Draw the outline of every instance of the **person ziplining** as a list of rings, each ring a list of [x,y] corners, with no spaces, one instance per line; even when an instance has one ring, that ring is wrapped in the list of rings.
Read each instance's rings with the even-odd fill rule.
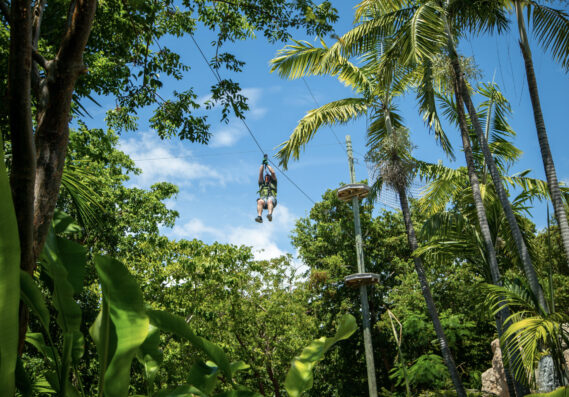
[[[272,222],[272,217],[273,211],[277,204],[276,194],[277,196],[277,178],[274,170],[268,163],[267,155],[265,153],[259,172],[259,177],[258,181],[259,187],[258,193],[259,197],[257,200],[257,209],[258,215],[255,219],[256,222],[261,223],[263,222],[262,213],[263,209],[267,209],[267,219]]]

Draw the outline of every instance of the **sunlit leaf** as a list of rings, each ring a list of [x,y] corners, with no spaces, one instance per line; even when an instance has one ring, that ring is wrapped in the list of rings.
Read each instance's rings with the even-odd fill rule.
[[[104,357],[108,359],[101,367],[105,369],[103,385],[106,397],[122,397],[128,395],[131,363],[137,351],[146,339],[149,329],[149,320],[144,307],[142,293],[136,281],[123,264],[109,257],[101,256],[95,256],[95,265],[101,284],[103,299],[108,307],[108,311],[104,308],[90,331],[97,345],[99,351],[99,357]]]
[[[295,397],[300,396],[303,392],[310,389],[313,384],[313,375],[312,371],[317,362],[321,360],[333,344],[341,340],[347,339],[356,331],[357,327],[355,318],[349,314],[345,314],[341,319],[336,334],[332,337],[323,337],[314,341],[303,350],[301,354],[293,359],[291,367],[287,374],[285,382],[285,387],[290,397]]]
[[[18,339],[18,312],[20,297],[20,251],[17,222],[8,177],[5,166],[4,151],[0,149],[0,274],[0,358],[0,396],[10,396],[14,395]],[[0,147],[3,147],[3,141],[0,133]]]

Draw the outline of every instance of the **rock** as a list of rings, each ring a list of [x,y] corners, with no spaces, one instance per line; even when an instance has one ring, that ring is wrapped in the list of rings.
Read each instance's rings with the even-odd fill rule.
[[[502,361],[502,355],[498,339],[495,339],[491,344],[493,354],[492,363],[492,367],[483,373],[481,378],[482,386],[482,393],[489,393],[496,396],[503,397],[510,397],[507,386],[505,373]]]
[[[547,393],[552,391],[556,389],[559,385],[559,381],[556,379],[553,358],[549,355],[548,355],[541,358],[538,364],[537,373],[536,380],[537,378],[537,391],[540,393]]]

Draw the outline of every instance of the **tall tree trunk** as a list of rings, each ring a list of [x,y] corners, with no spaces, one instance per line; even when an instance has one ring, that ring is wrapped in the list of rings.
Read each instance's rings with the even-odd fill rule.
[[[31,79],[32,57],[32,11],[29,1],[16,0],[11,3],[10,28],[10,42],[8,84],[9,120],[12,150],[12,158],[10,180],[13,200],[17,219],[21,253],[20,258],[20,268],[32,274],[35,263],[33,252],[34,186],[36,169],[35,162],[35,150],[31,109]],[[18,353],[23,351],[26,330],[29,317],[28,311],[24,304],[20,302]]]
[[[479,120],[476,108],[472,102],[458,59],[453,37],[448,22],[446,22],[445,26],[448,39],[447,43],[453,71],[457,79],[457,85],[458,93],[463,100],[465,104],[478,140],[494,185],[497,194],[500,201],[513,236],[523,268],[532,292],[536,295],[541,306],[548,312],[548,307],[534,267],[507,194],[503,185],[501,176],[497,168]]]
[[[415,268],[420,282],[422,293],[426,302],[428,310],[432,320],[437,337],[439,341],[442,354],[458,396],[461,397],[466,397],[466,393],[461,381],[451,352],[434,303],[422,263],[421,257],[415,256],[414,259]],[[415,251],[418,247],[418,245],[411,217],[405,189],[399,187],[398,192],[406,228],[409,244],[412,251]]]
[[[78,77],[86,71],[82,58],[95,16],[97,0],[76,0],[72,16],[55,59],[47,62],[40,54],[34,54],[34,59],[39,58],[47,75],[39,85],[38,111],[36,117],[37,127],[34,141],[31,110],[31,95],[33,42],[39,34],[43,1],[39,3],[37,19],[33,24],[37,31],[32,35],[32,13],[29,1],[13,0],[11,7],[11,28],[9,66],[10,129],[13,154],[10,182],[17,214],[21,251],[20,268],[33,275],[37,260],[43,248],[58,197],[65,156],[67,151],[72,94]],[[25,307],[20,307],[20,331],[19,351],[22,352],[29,314]]]
[[[545,123],[541,108],[537,82],[534,70],[531,52],[524,21],[522,6],[520,1],[515,1],[515,6],[520,38],[520,46],[524,61],[528,85],[532,106],[540,150],[551,199],[555,215],[559,228],[563,244],[566,260],[569,261],[569,226],[559,186],[555,167],[549,144]],[[565,261],[565,265],[569,268],[569,263]]]
[[[439,339],[442,355],[449,372],[457,393],[459,397],[466,397],[466,393],[461,381],[443,329],[433,300],[420,257],[414,257],[414,261],[415,267],[421,286],[422,293],[426,302],[428,310],[432,320],[437,337]],[[411,218],[406,192],[404,187],[398,187],[397,192],[399,196],[408,238],[409,246],[413,252],[418,248],[417,240]],[[384,104],[384,116],[387,133],[390,135],[394,133],[393,131],[388,103],[389,103],[389,95],[387,95]]]
[[[34,256],[38,257],[42,250],[57,201],[68,143],[70,114],[72,95],[76,82],[80,75],[87,72],[82,57],[92,26],[96,8],[97,0],[76,0],[68,30],[62,40],[59,50],[54,60],[48,63],[47,75],[44,92],[45,97],[39,100],[46,105],[37,116],[38,124],[36,135],[37,163],[34,202]]]
[[[31,110],[31,83],[32,49],[31,31],[32,25],[30,1],[13,1],[11,7],[11,19],[8,88],[9,117],[12,149],[12,159],[10,179],[13,199],[17,218],[21,250],[21,267],[31,273],[30,269],[34,262],[33,253],[33,204],[35,173],[35,157],[36,153],[33,135],[33,130]]]
[[[472,192],[478,220],[486,251],[487,261],[490,271],[492,282],[495,285],[502,286],[501,276],[496,256],[494,244],[492,238],[480,189],[480,186],[474,163],[472,148],[470,142],[463,101],[458,92],[458,79],[454,75],[453,82],[457,107],[458,121],[463,145],[463,149],[467,166],[467,170]],[[516,396],[522,397],[529,392],[520,382],[516,381],[512,375],[506,360],[507,356],[512,357],[512,351],[504,351],[503,360],[508,388],[510,391],[514,392]],[[504,324],[510,313],[508,307],[504,305],[496,317],[496,325],[499,338],[501,338],[504,331]]]

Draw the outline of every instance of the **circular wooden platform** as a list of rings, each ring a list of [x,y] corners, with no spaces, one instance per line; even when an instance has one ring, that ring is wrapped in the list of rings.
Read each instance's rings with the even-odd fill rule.
[[[345,185],[341,187],[337,190],[337,195],[340,200],[345,201],[350,201],[353,197],[357,197],[359,199],[365,198],[369,194],[370,190],[369,186],[360,183],[358,184],[351,184]]]
[[[344,279],[346,286],[350,287],[355,288],[359,287],[363,285],[368,285],[375,284],[379,283],[379,275],[374,273],[357,273],[345,277]]]

